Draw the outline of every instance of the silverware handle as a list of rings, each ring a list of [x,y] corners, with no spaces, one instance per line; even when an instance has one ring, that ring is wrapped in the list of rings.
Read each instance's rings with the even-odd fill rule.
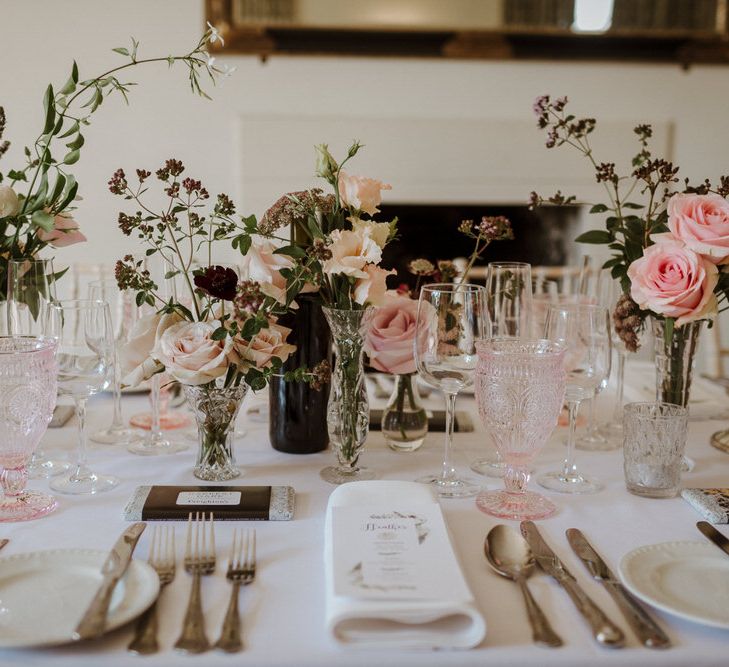
[[[100,636],[103,632],[105,627],[107,614],[113,591],[119,579],[114,579],[108,579],[104,581],[91,602],[86,612],[73,633],[73,640],[88,639]]]
[[[215,645],[215,647],[229,653],[233,653],[241,651],[243,647],[240,628],[241,625],[239,611],[238,602],[240,583],[235,580],[232,584],[230,599],[221,630],[221,635]]]
[[[205,633],[204,620],[201,601],[201,575],[199,571],[193,572],[193,578],[190,596],[181,634],[174,646],[177,649],[189,653],[201,653],[206,651],[211,647]]]
[[[158,629],[157,600],[151,606],[140,618],[136,626],[135,636],[127,648],[128,651],[140,655],[148,655],[153,654],[159,651],[159,646],[157,638]]]
[[[650,648],[669,648],[671,644],[670,640],[666,634],[640,605],[625,589],[620,583],[606,582],[606,587],[627,621],[643,645]]]
[[[562,579],[561,583],[577,608],[590,625],[594,637],[598,643],[609,647],[618,648],[624,645],[625,638],[623,632],[603,612],[582,589],[574,579]]]
[[[563,645],[563,641],[560,637],[552,628],[542,609],[533,597],[529,589],[525,577],[519,577],[517,580],[523,595],[529,619],[532,629],[532,636],[535,643],[551,647],[559,647]]]

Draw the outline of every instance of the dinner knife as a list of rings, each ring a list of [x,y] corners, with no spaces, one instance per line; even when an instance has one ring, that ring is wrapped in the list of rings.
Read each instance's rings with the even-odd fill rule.
[[[701,533],[712,542],[716,546],[729,555],[729,539],[726,537],[709,523],[705,521],[700,521],[696,524]]]
[[[650,648],[669,648],[671,644],[669,639],[665,633],[631,595],[614,575],[605,562],[588,541],[580,530],[571,528],[566,531],[567,538],[574,552],[582,561],[593,578],[601,582],[607,590],[619,608],[621,612],[643,645]]]
[[[100,636],[105,629],[107,614],[115,586],[127,570],[137,543],[146,526],[145,522],[137,522],[128,527],[118,539],[102,567],[103,580],[88,608],[72,635],[73,640],[89,639]]]
[[[564,588],[579,611],[591,627],[595,640],[602,645],[613,648],[621,648],[624,644],[625,638],[623,633],[619,627],[613,623],[582,589],[572,574],[567,570],[562,562],[543,539],[536,525],[530,521],[523,521],[520,526],[522,534],[527,541],[537,561],[542,569],[549,574]]]

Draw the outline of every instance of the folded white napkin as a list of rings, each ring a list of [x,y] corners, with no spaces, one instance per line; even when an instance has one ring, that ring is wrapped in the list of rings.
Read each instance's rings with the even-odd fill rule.
[[[455,594],[454,599],[410,600],[373,600],[335,594],[335,571],[333,557],[332,510],[336,507],[390,506],[402,512],[417,514],[419,507],[435,507],[442,518],[436,496],[428,486],[412,482],[384,481],[362,481],[342,485],[331,494],[326,513],[324,558],[326,587],[326,627],[338,643],[345,645],[373,648],[471,648],[482,642],[486,631],[485,622],[475,605],[472,595],[464,580],[461,594]],[[438,572],[452,571],[460,574],[460,566],[449,544],[445,550],[451,557],[448,562],[433,563],[432,576],[438,578]]]

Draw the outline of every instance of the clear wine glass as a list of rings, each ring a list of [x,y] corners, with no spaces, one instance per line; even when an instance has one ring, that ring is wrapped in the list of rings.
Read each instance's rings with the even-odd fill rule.
[[[0,439],[0,457],[2,493],[0,500],[0,521],[18,521],[35,519],[51,512],[57,507],[57,501],[50,495],[25,488],[28,477],[27,465],[35,448],[45,432],[52,417],[57,396],[56,379],[55,341],[49,338],[12,336],[0,338],[0,428],[2,432]]]
[[[544,446],[557,423],[563,404],[566,375],[564,365],[565,347],[546,340],[510,339],[494,339],[479,342],[477,346],[479,359],[476,371],[475,392],[481,420],[493,437],[505,463],[504,482],[505,490],[485,491],[478,495],[476,502],[478,508],[490,515],[513,520],[531,520],[547,518],[556,512],[556,506],[542,495],[526,490],[530,475],[529,466]]]
[[[93,301],[105,301],[109,306],[114,334],[113,369],[112,389],[113,393],[113,415],[111,424],[107,427],[91,434],[90,439],[95,443],[129,445],[140,439],[139,432],[126,426],[123,421],[121,407],[121,372],[119,362],[119,349],[128,339],[129,333],[133,325],[137,309],[134,303],[134,294],[129,290],[120,290],[115,279],[105,279],[90,282],[88,289],[88,298]]]
[[[597,389],[610,374],[611,352],[609,314],[606,308],[592,304],[574,304],[549,307],[544,337],[566,348],[565,361],[567,380],[565,396],[569,419],[569,431],[566,457],[562,469],[541,475],[536,481],[545,488],[564,493],[595,493],[602,488],[601,483],[580,473],[574,461],[576,417],[581,401],[594,397]]]
[[[488,265],[486,288],[486,299],[490,324],[490,338],[531,338],[530,324],[532,316],[532,285],[531,264],[518,262],[495,262]],[[473,461],[470,466],[473,471],[483,475],[501,477],[506,469],[498,447],[493,454]]]
[[[58,379],[59,394],[71,396],[75,404],[78,427],[78,444],[77,461],[70,474],[53,478],[50,488],[61,493],[72,494],[94,494],[110,490],[119,483],[116,477],[97,474],[87,466],[86,405],[89,397],[107,388],[112,380],[114,341],[109,307],[104,301],[70,300],[52,303],[47,306],[50,335],[57,341]]]
[[[444,454],[441,472],[416,480],[434,485],[441,497],[453,498],[472,496],[479,492],[479,486],[457,476],[452,457],[452,440],[457,394],[462,390],[473,385],[477,358],[476,341],[484,337],[488,330],[488,316],[484,301],[485,296],[483,288],[475,285],[433,284],[422,287],[420,292],[414,348],[418,373],[426,383],[444,392],[446,405],[446,425]]]
[[[7,314],[9,334],[18,336],[42,337],[48,335],[47,322],[47,304],[56,301],[55,273],[52,259],[34,260],[9,260],[8,265]],[[48,478],[62,473],[70,468],[68,463],[48,456],[39,445],[35,450],[27,469],[29,477],[35,479]]]

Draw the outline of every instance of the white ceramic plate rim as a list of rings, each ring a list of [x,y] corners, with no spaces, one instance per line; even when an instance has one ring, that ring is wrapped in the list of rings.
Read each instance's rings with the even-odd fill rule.
[[[124,576],[124,596],[115,609],[109,611],[105,632],[110,632],[133,620],[146,611],[157,598],[159,593],[159,577],[150,565],[140,560],[132,560]],[[51,560],[73,555],[80,556],[98,556],[100,566],[109,552],[92,549],[57,549],[31,552],[0,557],[0,575],[5,563],[38,559],[40,563],[52,566],[46,559]],[[14,640],[0,637],[0,648],[27,648],[60,645],[74,643],[73,637],[62,635],[54,635],[50,632],[43,636],[43,628],[39,628],[40,635],[35,640]],[[129,595],[132,588],[136,594],[133,598]]]
[[[636,597],[648,604],[660,610],[683,619],[706,626],[729,630],[729,622],[722,622],[713,617],[709,617],[685,611],[677,607],[655,599],[650,590],[645,589],[643,584],[635,580],[629,570],[635,559],[650,557],[651,553],[662,550],[676,548],[695,551],[703,557],[714,557],[718,560],[729,558],[729,556],[722,554],[717,547],[705,542],[691,541],[673,541],[656,544],[642,546],[624,555],[619,564],[619,576],[625,587]]]

